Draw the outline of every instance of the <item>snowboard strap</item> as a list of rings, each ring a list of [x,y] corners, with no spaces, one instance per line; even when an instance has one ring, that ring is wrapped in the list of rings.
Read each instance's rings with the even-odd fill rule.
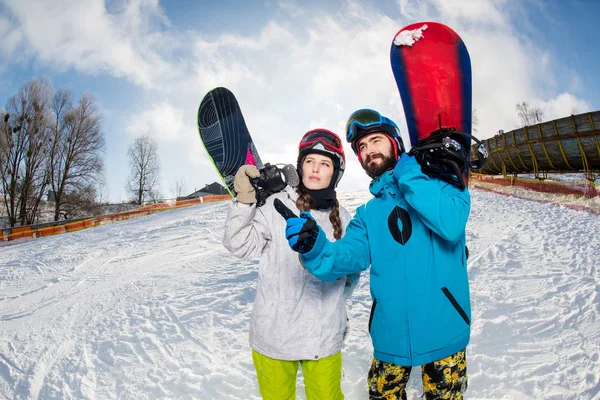
[[[463,191],[466,187],[464,175],[468,167],[473,170],[484,168],[489,155],[485,147],[482,142],[472,135],[459,131],[454,128],[442,128],[433,132],[426,138],[418,141],[416,145],[410,150],[408,154],[414,156],[421,166],[423,173],[431,177],[435,177],[448,182],[456,186]],[[465,146],[467,142],[465,138],[469,138],[479,144],[477,151],[476,150],[477,160],[472,161],[467,164],[469,149]]]

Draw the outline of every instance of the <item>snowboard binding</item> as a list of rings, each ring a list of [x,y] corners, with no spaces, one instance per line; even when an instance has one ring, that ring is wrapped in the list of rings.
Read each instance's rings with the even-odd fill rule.
[[[418,141],[416,145],[412,147],[408,154],[414,156],[421,166],[422,172],[431,177],[436,177],[454,185],[463,191],[466,188],[465,175],[469,169],[476,170],[484,167],[489,155],[483,144],[478,139],[471,135],[457,130],[453,128],[441,128],[431,133],[429,137]],[[469,149],[467,146],[467,137],[473,140],[480,145],[476,151],[477,159],[468,163]]]

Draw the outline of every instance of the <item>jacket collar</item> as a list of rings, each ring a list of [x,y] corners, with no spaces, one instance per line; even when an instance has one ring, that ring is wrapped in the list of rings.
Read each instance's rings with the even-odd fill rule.
[[[291,186],[286,186],[282,191],[287,197],[289,199],[295,204],[299,196],[295,188],[289,187]],[[321,210],[314,209],[310,210],[311,215],[320,214],[324,214],[329,215],[330,211],[329,209],[325,210]]]
[[[373,180],[370,185],[369,189],[372,195],[376,197],[381,197],[389,194],[393,197],[396,197],[399,193],[399,189],[396,181],[393,175],[393,170],[385,172],[381,175]]]
[[[289,186],[286,186],[283,191],[286,192],[287,196],[292,200],[295,202],[298,198],[299,197],[296,191],[296,189]]]

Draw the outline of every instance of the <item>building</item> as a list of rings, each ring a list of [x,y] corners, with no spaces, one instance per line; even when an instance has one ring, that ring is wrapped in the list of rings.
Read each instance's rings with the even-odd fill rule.
[[[179,199],[190,199],[197,198],[209,195],[224,195],[229,194],[228,190],[224,186],[217,182],[212,183],[207,185],[203,188]]]

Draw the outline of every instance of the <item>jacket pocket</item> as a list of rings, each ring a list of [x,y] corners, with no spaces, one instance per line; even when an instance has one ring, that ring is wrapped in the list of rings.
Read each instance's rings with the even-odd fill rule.
[[[370,334],[371,332],[371,327],[375,310],[376,305],[377,301],[376,299],[373,299],[373,303],[371,309],[370,318],[369,316],[368,330]]]
[[[444,294],[453,306],[455,309],[465,322],[466,324],[470,326],[470,322],[469,318],[464,310],[460,305],[452,294],[447,288],[448,287],[442,287],[441,290],[442,290]]]
[[[378,298],[377,301],[374,300],[371,324],[370,329],[370,335],[375,353],[382,353],[396,357],[409,359],[410,349],[409,342],[410,344],[407,320],[406,307],[403,300],[399,299],[386,299]]]

